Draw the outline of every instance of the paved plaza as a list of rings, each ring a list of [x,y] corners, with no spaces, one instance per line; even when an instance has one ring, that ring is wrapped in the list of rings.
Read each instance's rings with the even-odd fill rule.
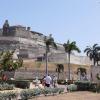
[[[100,100],[100,94],[90,92],[84,91],[80,91],[78,92],[74,92],[66,93],[54,96],[46,96],[38,97],[35,99],[30,99],[33,100]]]

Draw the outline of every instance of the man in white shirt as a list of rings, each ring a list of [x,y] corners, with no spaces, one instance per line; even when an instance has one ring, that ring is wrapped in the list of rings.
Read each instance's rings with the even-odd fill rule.
[[[47,75],[44,80],[45,80],[45,85],[46,87],[50,87],[50,86],[52,79],[49,75]]]

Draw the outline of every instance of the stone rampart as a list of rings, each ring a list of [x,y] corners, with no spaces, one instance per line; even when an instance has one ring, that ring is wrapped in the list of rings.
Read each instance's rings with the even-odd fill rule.
[[[7,76],[8,76],[8,79],[12,78],[17,79],[35,79],[37,75],[38,76],[40,80],[41,79],[44,77],[45,73],[45,71],[29,70],[20,70],[22,71],[8,72],[7,71],[3,73]],[[66,72],[62,73],[60,73],[59,76],[60,79],[65,79],[66,77]],[[49,71],[50,76],[53,77],[51,76],[56,75],[57,77],[58,73],[54,71]]]
[[[91,66],[91,80],[95,82],[99,82],[100,84],[100,80],[97,79],[97,75],[98,73],[100,78],[100,66]]]
[[[2,29],[0,29],[0,51],[13,50],[18,49],[19,53],[19,57],[20,56],[24,58],[25,57],[30,58],[34,59],[32,58],[44,57],[45,51],[46,45],[45,47],[44,38],[45,37],[49,38],[41,33],[33,31],[30,30],[30,27],[27,27],[27,28],[20,25],[12,26],[10,26],[8,20],[6,20],[4,24]],[[56,49],[52,48],[49,50],[51,51],[49,57],[48,55],[48,59],[51,63],[52,62],[67,63],[68,59],[66,56],[66,54],[64,50],[64,48],[62,44],[57,43],[57,48],[59,49],[55,50]],[[87,57],[83,57],[79,56],[71,55],[71,63],[77,64],[84,65],[90,64],[89,59],[88,61]]]

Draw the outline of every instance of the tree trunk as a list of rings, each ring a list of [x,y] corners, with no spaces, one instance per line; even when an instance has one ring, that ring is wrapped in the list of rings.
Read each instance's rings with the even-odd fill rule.
[[[68,53],[68,80],[70,80],[70,53]]]
[[[58,81],[59,79],[59,75],[60,73],[58,71]]]
[[[45,54],[46,58],[46,72],[45,72],[47,77],[48,73],[48,54],[46,49],[46,56]]]
[[[96,60],[94,58],[93,63],[95,67]]]

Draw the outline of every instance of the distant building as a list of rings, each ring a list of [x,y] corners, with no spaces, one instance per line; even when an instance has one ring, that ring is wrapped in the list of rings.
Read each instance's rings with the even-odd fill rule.
[[[14,53],[16,53],[18,57],[27,58],[33,59],[44,60],[45,48],[44,38],[46,37],[48,37],[43,34],[38,32],[32,31],[31,31],[30,27],[25,27],[20,25],[10,26],[8,20],[5,20],[3,27],[0,30],[0,51],[14,50],[18,51]],[[56,50],[52,48],[51,49],[51,53],[49,54],[49,58],[48,60],[52,62],[67,63],[66,54],[65,52],[62,44],[57,43],[58,49]],[[71,59],[72,59],[71,61],[72,63],[83,64],[90,64],[89,60],[87,60],[87,57],[81,57],[73,56],[72,54]],[[17,58],[16,56],[15,58]]]

